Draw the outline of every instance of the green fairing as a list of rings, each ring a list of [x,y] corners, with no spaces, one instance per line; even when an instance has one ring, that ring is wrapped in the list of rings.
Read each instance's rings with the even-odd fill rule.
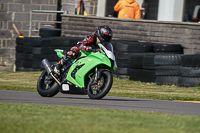
[[[110,61],[103,52],[99,52],[103,50],[101,50],[98,52],[84,52],[81,50],[80,49],[81,55],[79,58],[79,59],[72,60],[72,65],[69,70],[67,75],[66,79],[70,82],[81,88],[84,88],[85,86],[85,77],[88,72],[97,66],[102,65],[104,65],[108,67],[110,69],[108,70],[112,72],[114,71],[112,67],[111,69],[111,63]],[[60,58],[64,57],[63,52],[63,50],[57,49],[55,50]],[[71,75],[72,73],[75,69],[80,69],[76,72],[75,76],[75,80]]]
[[[59,58],[63,58],[65,56],[62,54],[64,50],[57,49],[53,50],[56,51],[57,54]]]
[[[74,60],[73,64],[70,68],[68,72],[68,74],[66,78],[67,80],[81,88],[83,88],[85,87],[85,83],[84,80],[87,73],[92,69],[99,65],[105,65],[109,67],[110,69],[111,67],[111,63],[109,59],[102,53],[98,52],[92,53],[94,52],[82,52],[81,50],[81,57],[87,56],[87,57],[79,59],[78,61]],[[82,66],[77,72],[75,75],[75,79],[76,79],[75,81],[73,77],[72,79],[71,73],[73,72],[73,70],[77,69],[78,66]]]

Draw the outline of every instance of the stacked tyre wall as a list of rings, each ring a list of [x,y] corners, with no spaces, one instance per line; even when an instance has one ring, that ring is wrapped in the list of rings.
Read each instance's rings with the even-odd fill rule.
[[[31,37],[26,37],[24,38],[17,38],[16,41],[16,71],[39,71],[44,69],[41,63],[41,61],[45,58],[49,60],[51,64],[53,64],[58,63],[59,59],[59,58],[56,54],[55,49],[69,50],[71,47],[76,45],[78,39],[79,41],[80,39],[81,38],[62,37],[41,38],[39,37],[35,38]]]
[[[118,67],[118,69],[114,72],[118,78],[125,78],[129,76],[130,80],[146,82],[156,82],[156,79],[160,79],[157,74],[157,69],[160,61],[156,62],[154,60],[156,56],[160,57],[163,55],[168,54],[166,55],[175,54],[182,54],[183,52],[183,48],[178,44],[173,44],[175,45],[169,44],[158,44],[139,42],[136,41],[132,42],[131,41],[127,42],[120,41],[120,42],[113,43],[116,45],[116,56]],[[169,60],[171,59],[173,58],[169,58]]]
[[[114,41],[113,43],[115,48],[115,52],[118,68],[114,73],[116,77],[123,78],[128,78],[133,81],[150,82],[156,83],[158,85],[176,85],[182,87],[191,87],[200,86],[200,55],[184,55],[182,46],[179,44],[159,44],[145,43],[134,41]]]
[[[114,47],[114,51],[116,58],[118,68],[114,72],[114,76],[121,78],[128,78],[131,80],[136,81],[156,83],[158,85],[175,85],[187,87],[192,87],[200,85],[200,68],[199,70],[200,62],[199,64],[200,55],[183,55],[183,49],[181,45],[177,44],[157,44],[144,42],[121,40],[113,40],[112,43]],[[56,63],[60,60],[53,49],[62,49],[67,51],[73,46],[75,46],[78,41],[82,40],[82,38],[72,37],[66,37],[36,38],[32,38],[27,37],[23,38],[16,38],[16,71],[40,71],[44,69],[41,63],[42,59],[47,58],[52,65]]]
[[[155,55],[154,62],[157,66],[156,71],[156,84],[159,85],[178,85],[178,81],[180,74],[179,75],[179,70],[182,54],[163,54],[161,55]]]
[[[181,87],[191,87],[200,86],[200,55],[184,55],[181,59],[181,67],[179,67],[179,70],[180,76],[178,80],[178,85]]]

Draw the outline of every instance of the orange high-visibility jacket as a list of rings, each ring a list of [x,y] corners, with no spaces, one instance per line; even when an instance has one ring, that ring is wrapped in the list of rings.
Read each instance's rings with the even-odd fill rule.
[[[115,12],[116,11],[119,11],[118,16],[118,18],[133,19],[141,19],[140,7],[139,6],[138,2],[137,2],[134,0],[119,0],[114,7]]]

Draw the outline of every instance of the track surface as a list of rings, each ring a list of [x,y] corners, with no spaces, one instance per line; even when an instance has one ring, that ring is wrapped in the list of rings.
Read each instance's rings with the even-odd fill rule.
[[[96,108],[117,109],[122,110],[143,111],[150,111],[166,113],[185,114],[196,115],[200,115],[200,103],[181,102],[175,101],[154,100],[144,99],[129,98],[119,97],[109,97],[107,96],[100,100],[93,100],[89,99],[87,95],[80,95],[62,94],[60,93],[53,97],[49,98],[45,97],[41,97],[37,92],[13,91],[5,90],[0,90],[0,102],[19,103],[43,104],[46,105],[57,105],[72,106],[83,107]]]

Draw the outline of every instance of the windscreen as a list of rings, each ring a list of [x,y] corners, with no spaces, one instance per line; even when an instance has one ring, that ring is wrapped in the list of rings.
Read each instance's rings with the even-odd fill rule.
[[[112,44],[108,42],[104,42],[102,45],[108,50],[112,52],[113,52],[113,48]]]

